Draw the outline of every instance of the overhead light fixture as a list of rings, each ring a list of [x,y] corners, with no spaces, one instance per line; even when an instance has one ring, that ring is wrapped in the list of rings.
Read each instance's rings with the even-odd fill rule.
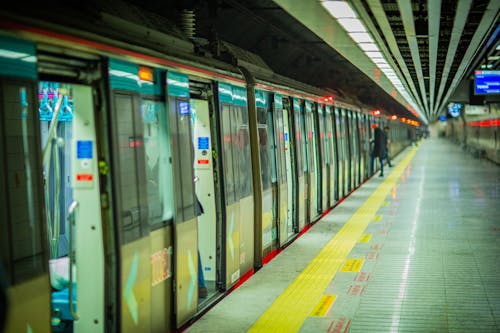
[[[366,30],[360,20],[356,18],[342,18],[338,19],[339,24],[349,33],[352,32],[365,32],[366,34]]]
[[[358,43],[359,47],[364,51],[379,51],[379,50],[376,44],[372,43]]]
[[[488,60],[492,61],[499,60],[500,58],[500,56],[488,56]]]
[[[385,59],[380,51],[365,51],[365,53],[369,58],[374,59]]]
[[[354,12],[351,8],[346,2],[342,1],[323,1],[322,4],[330,13],[331,15],[337,19],[342,18],[356,18],[356,16]]]
[[[373,39],[371,37],[369,33],[363,32],[351,32],[350,34],[349,32],[350,37],[357,43],[373,43]]]
[[[353,41],[357,43],[360,48],[384,74],[397,90],[408,102],[408,110],[412,111],[415,115],[415,109],[422,118],[422,119],[426,119],[426,117],[415,103],[412,97],[409,96],[405,88],[391,67],[388,63],[371,36],[367,31],[362,22],[357,18],[356,14],[347,1],[322,0],[321,3],[323,6],[330,14],[344,29],[349,35]],[[500,44],[496,46],[496,50],[500,50]]]

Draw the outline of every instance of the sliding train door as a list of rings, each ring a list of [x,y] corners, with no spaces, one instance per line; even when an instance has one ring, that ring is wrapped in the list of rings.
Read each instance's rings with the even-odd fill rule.
[[[220,266],[220,257],[217,250],[220,228],[218,221],[216,209],[216,190],[214,180],[214,144],[211,118],[209,110],[209,101],[204,98],[204,94],[209,88],[206,84],[199,83],[197,89],[193,89],[191,93],[190,105],[191,117],[193,124],[194,164],[193,162],[196,197],[199,201],[203,211],[197,212],[198,234],[198,284],[201,288],[206,287],[206,291],[200,290],[198,299],[199,307],[203,306],[218,289],[219,275],[217,272]],[[201,94],[199,87],[203,87]]]
[[[346,162],[347,154],[345,146],[345,135],[343,131],[341,110],[336,107],[334,112],[335,116],[335,140],[337,151],[338,161],[337,159],[338,171],[338,198],[340,199],[344,197],[348,194],[347,185],[347,171]]]
[[[328,206],[332,207],[338,199],[337,194],[337,162],[336,164],[337,157],[334,140],[336,139],[334,134],[333,121],[333,115],[331,110],[331,106],[326,106],[325,121],[325,154],[326,158],[327,168],[328,190],[329,188],[328,197]]]
[[[31,331],[36,332],[49,332],[51,319],[50,287],[47,261],[49,256],[43,205],[44,204],[39,131],[37,91],[36,83],[37,77],[37,68],[34,43],[14,38],[0,37],[2,48],[0,55],[0,268],[2,276],[8,285],[7,292],[9,303],[5,332],[12,333]]]
[[[310,223],[318,217],[318,203],[320,186],[319,181],[320,175],[318,159],[317,140],[317,132],[314,119],[315,116],[313,108],[314,106],[311,102],[306,100],[305,103],[305,122],[304,122],[306,134],[305,139],[306,145],[308,172],[307,180],[308,186],[307,185],[308,190],[309,200],[307,210],[307,215],[308,219],[306,223]]]
[[[190,270],[196,263],[196,228],[190,229],[195,224],[194,201],[192,178],[192,152],[188,149],[181,154],[183,159],[179,160],[180,151],[172,148],[180,145],[190,147],[190,117],[185,115],[176,117],[180,109],[185,110],[187,101],[172,93],[168,101],[172,104],[167,106],[166,71],[115,59],[109,59],[109,81],[111,93],[111,111],[110,118],[112,157],[114,218],[119,250],[116,278],[119,288],[115,291],[120,307],[117,311],[119,315],[119,325],[122,332],[153,332],[176,329],[176,320],[181,323],[189,318],[197,310],[196,293],[196,270]],[[182,292],[182,303],[174,301],[173,282],[174,275],[180,277],[176,285]],[[171,317],[176,305],[179,309],[176,319]],[[185,173],[173,175],[181,168]],[[174,193],[174,186],[179,189]],[[174,244],[174,236],[178,238]]]
[[[112,243],[112,238],[102,223],[101,189],[98,159],[105,155],[98,143],[106,134],[97,130],[99,100],[104,96],[101,78],[101,59],[95,55],[73,51],[71,55],[40,45],[37,54],[40,77],[43,81],[38,81],[38,93],[39,105],[38,109],[42,155],[42,170],[43,177],[47,235],[49,240],[49,269],[51,281],[52,321],[53,330],[63,332],[104,332],[107,321],[105,314],[105,251],[104,236]]]
[[[296,181],[298,170],[298,162],[293,160],[293,152],[297,147],[292,145],[293,137],[293,124],[290,116],[292,107],[290,104],[291,100],[287,97],[284,98],[276,93],[275,97],[276,125],[277,140],[281,154],[280,181],[280,221],[281,225],[280,232],[280,245],[283,246],[295,235],[298,229],[297,212],[296,189],[298,185]],[[282,204],[285,200],[285,205]]]
[[[293,157],[297,172],[295,179],[297,185],[295,191],[296,195],[295,199],[296,215],[297,224],[298,231],[302,230],[305,226],[307,213],[306,209],[308,200],[306,176],[307,174],[307,158],[304,123],[304,115],[303,108],[299,99],[293,97],[292,101],[293,105],[292,108],[293,112],[294,134],[295,135],[294,142],[295,143],[294,150],[294,155]]]
[[[223,169],[224,197],[225,201],[224,230],[225,266],[226,264],[225,288],[228,288],[236,283],[242,275],[253,269],[254,245],[254,203],[251,166],[247,97],[245,88],[219,82],[218,87],[219,109],[220,119],[221,150]]]
[[[260,175],[262,186],[262,228],[261,232],[262,236],[262,247],[261,252],[262,258],[265,258],[271,253],[277,249],[278,231],[278,190],[277,163],[277,153],[274,130],[274,115],[271,108],[270,94],[264,91],[256,90],[255,95],[257,116],[258,136],[258,145],[260,160]]]
[[[328,150],[328,139],[326,127],[326,114],[324,105],[318,104],[317,121],[317,131],[319,134],[318,149],[319,153],[318,158],[319,171],[321,176],[319,181],[320,187],[319,196],[321,199],[318,204],[318,212],[321,213],[329,207],[328,202],[329,185],[328,178],[328,171],[329,161]]]

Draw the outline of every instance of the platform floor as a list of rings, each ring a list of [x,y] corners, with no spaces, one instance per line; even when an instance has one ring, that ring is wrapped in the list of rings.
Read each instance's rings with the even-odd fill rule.
[[[306,233],[190,327],[186,332],[333,332],[500,332],[500,167],[487,161],[476,159],[462,152],[461,148],[442,139],[427,139],[418,146],[409,148],[394,161],[394,167],[387,170],[385,179],[375,176],[333,210]]]

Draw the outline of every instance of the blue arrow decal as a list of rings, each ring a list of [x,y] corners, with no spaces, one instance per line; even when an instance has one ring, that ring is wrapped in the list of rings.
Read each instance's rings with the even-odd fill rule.
[[[132,263],[124,292],[124,297],[127,304],[133,320],[135,325],[139,324],[138,323],[138,307],[137,302],[135,296],[133,292],[133,288],[137,276],[138,266],[138,253],[136,249]]]
[[[197,279],[197,275],[194,266],[192,258],[192,254],[190,250],[188,250],[188,268],[190,275],[190,282],[188,291],[188,295],[187,306],[189,311],[189,307],[190,308],[193,297]]]

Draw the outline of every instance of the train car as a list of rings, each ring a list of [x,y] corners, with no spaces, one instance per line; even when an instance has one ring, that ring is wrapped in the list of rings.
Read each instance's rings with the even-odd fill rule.
[[[2,19],[0,23],[0,76],[2,99],[0,119],[1,217],[2,259],[10,286],[8,292],[10,303],[6,331],[105,332],[163,332],[181,329],[262,266],[369,176],[367,148],[370,118],[353,105],[324,99],[328,92],[277,75],[200,57],[188,52],[182,57],[158,49],[129,47],[109,37],[90,35],[76,29],[66,33],[62,27]]]

